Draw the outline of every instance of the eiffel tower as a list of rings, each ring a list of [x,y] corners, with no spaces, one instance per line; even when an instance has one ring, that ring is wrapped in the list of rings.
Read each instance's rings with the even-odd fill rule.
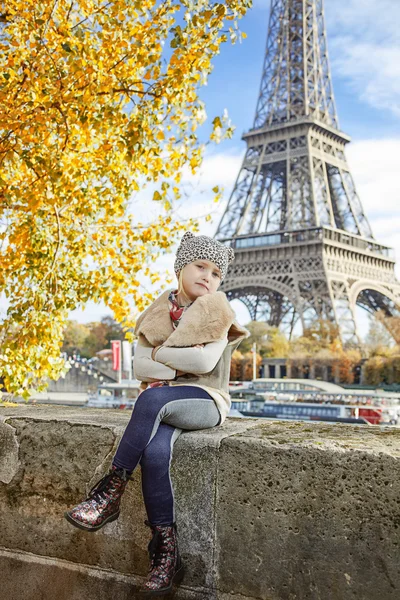
[[[395,262],[391,248],[376,242],[360,201],[345,156],[345,146],[351,139],[339,130],[329,66],[324,18],[323,0],[272,0],[264,65],[253,128],[242,137],[247,142],[247,150],[231,196],[214,237],[232,246],[236,256],[221,287],[230,300],[240,299],[248,309],[252,320],[265,321],[282,329],[290,337],[299,318],[304,329],[317,319],[327,319],[338,326],[342,342],[360,346],[361,340],[356,321],[356,304],[373,313],[381,309],[388,317],[396,314],[400,301],[400,285],[394,274]]]

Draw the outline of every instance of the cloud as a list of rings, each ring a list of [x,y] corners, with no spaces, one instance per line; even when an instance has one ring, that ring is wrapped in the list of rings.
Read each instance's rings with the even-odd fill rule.
[[[243,150],[239,149],[235,149],[228,152],[213,153],[205,156],[203,163],[198,175],[192,176],[189,169],[184,170],[183,183],[190,181],[195,182],[200,181],[202,188],[211,188],[216,185],[222,186],[228,188],[233,187],[243,159],[245,148],[243,143]]]
[[[400,216],[400,189],[398,176],[400,164],[400,139],[383,139],[381,140],[362,140],[350,143],[347,150],[348,162],[355,181],[358,192],[368,217],[373,220],[378,219],[384,215],[392,219]]]
[[[196,175],[192,174],[190,169],[185,169],[183,175],[181,189],[183,195],[181,200],[174,205],[174,217],[181,221],[190,218],[196,218],[200,220],[201,232],[206,235],[213,236],[223,213],[239,172],[245,150],[244,146],[242,151],[236,148],[224,153],[215,153],[206,154],[201,167]],[[222,197],[218,204],[214,202],[215,193],[211,189],[217,185],[222,191]],[[206,216],[210,216],[212,220],[206,221]]]
[[[400,187],[398,181],[400,146],[400,139],[384,139],[380,140],[361,140],[350,144],[347,151],[348,162],[355,182],[356,188],[377,242],[393,247],[397,258],[396,271],[400,280]]]
[[[325,14],[328,31],[328,36],[330,36],[330,29],[334,28],[340,31],[348,32],[352,33],[353,37],[370,41],[379,39],[392,40],[398,39],[397,34],[397,23],[400,16],[400,6],[397,0],[359,0],[335,0],[335,2],[324,2]]]
[[[221,213],[221,206],[226,202],[233,187],[240,168],[245,150],[244,144],[242,149],[235,148],[225,152],[214,152],[206,153],[202,164],[196,175],[192,174],[191,170],[188,166],[184,167],[180,187],[182,195],[182,199],[174,205],[174,217],[181,220],[192,217],[202,218],[211,213],[216,219]],[[159,189],[159,185],[151,183],[133,195],[130,204],[129,212],[134,216],[136,222],[150,222],[157,218],[162,210],[162,203],[152,201],[154,190]],[[215,195],[211,189],[216,186],[224,189],[223,202],[216,204],[212,201]]]
[[[332,71],[350,82],[351,87],[363,102],[376,108],[389,110],[396,115],[400,115],[400,41],[398,33],[398,24],[400,20],[400,3],[396,0],[335,0],[335,2],[325,4],[329,51]]]
[[[341,54],[336,56],[333,62],[334,67],[337,73],[350,81],[352,89],[357,91],[362,101],[376,108],[389,110],[400,117],[400,47],[383,47],[379,44],[367,43],[362,42],[358,43],[347,37],[334,40],[341,49]]]

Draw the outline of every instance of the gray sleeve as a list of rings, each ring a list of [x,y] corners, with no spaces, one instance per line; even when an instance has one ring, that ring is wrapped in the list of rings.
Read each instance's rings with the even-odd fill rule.
[[[135,378],[140,381],[151,382],[159,380],[171,380],[175,378],[176,372],[175,370],[157,361],[154,361],[151,357],[152,347],[147,347],[137,343],[135,351],[133,365]]]
[[[157,350],[155,358],[160,362],[167,366],[187,373],[196,374],[204,374],[212,371],[221,357],[224,350],[228,343],[227,336],[224,339],[206,344],[202,348],[190,347],[180,348],[164,347],[162,346]]]

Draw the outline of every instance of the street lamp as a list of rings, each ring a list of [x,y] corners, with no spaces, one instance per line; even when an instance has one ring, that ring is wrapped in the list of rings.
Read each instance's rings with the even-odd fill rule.
[[[256,355],[256,342],[254,342],[252,346],[253,360],[253,380],[257,378],[257,374]]]

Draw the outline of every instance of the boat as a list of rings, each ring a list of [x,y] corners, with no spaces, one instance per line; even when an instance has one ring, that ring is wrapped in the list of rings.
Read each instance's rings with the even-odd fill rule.
[[[109,382],[100,384],[95,392],[89,393],[86,408],[102,408],[125,409],[132,409],[140,391],[140,382],[136,380],[124,380],[120,383]]]
[[[244,416],[263,418],[270,418],[353,423],[363,425],[400,425],[400,395],[372,391],[354,393],[334,384],[312,380],[253,380],[251,387],[240,387],[230,388],[233,409],[240,412]]]

